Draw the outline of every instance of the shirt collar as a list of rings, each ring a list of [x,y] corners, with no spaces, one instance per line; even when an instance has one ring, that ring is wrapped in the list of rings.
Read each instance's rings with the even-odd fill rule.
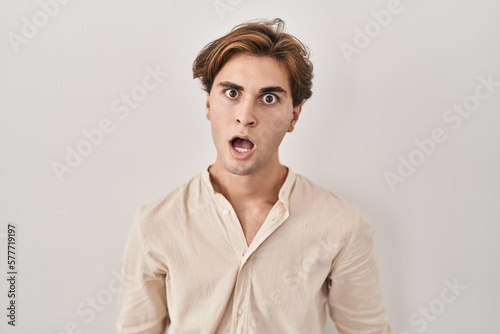
[[[291,169],[287,167],[288,172],[285,180],[281,188],[278,197],[279,195],[279,201],[282,202],[286,209],[288,210],[289,200],[290,195],[296,180],[296,175]]]
[[[203,191],[207,191],[212,197],[215,195],[215,191],[212,184],[210,179],[210,175],[208,170],[210,166],[202,172],[201,177]]]

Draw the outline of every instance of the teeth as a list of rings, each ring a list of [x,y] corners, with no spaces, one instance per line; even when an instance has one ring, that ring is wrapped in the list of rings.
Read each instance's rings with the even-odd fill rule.
[[[239,152],[247,152],[251,150],[249,149],[241,148],[237,147],[234,147],[236,151],[237,150]]]

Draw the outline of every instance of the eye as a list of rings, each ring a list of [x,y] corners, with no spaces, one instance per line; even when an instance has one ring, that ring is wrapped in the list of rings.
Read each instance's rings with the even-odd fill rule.
[[[278,97],[274,94],[267,94],[262,97],[262,101],[266,104],[270,105],[274,104],[278,102]]]
[[[225,89],[225,94],[228,98],[233,99],[237,98],[239,94],[235,89],[227,89],[226,91]]]

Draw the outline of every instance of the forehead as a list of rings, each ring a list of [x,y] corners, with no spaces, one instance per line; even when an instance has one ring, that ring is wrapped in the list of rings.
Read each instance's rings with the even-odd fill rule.
[[[214,83],[216,85],[220,82],[225,81],[229,81],[240,85],[249,90],[258,90],[264,87],[279,86],[290,92],[289,83],[289,75],[287,69],[280,62],[273,58],[265,56],[260,57],[246,54],[238,54],[231,57],[224,65],[215,78]]]

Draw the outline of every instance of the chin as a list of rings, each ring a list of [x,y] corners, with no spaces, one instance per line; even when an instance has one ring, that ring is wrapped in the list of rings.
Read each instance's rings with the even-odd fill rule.
[[[234,167],[225,168],[226,171],[231,174],[240,176],[244,176],[252,174],[254,171],[253,169],[249,168],[240,167],[236,167],[232,166]]]
[[[223,165],[224,169],[229,173],[234,175],[243,176],[249,175],[255,172],[258,168],[253,164],[248,164],[240,162],[224,162]]]

